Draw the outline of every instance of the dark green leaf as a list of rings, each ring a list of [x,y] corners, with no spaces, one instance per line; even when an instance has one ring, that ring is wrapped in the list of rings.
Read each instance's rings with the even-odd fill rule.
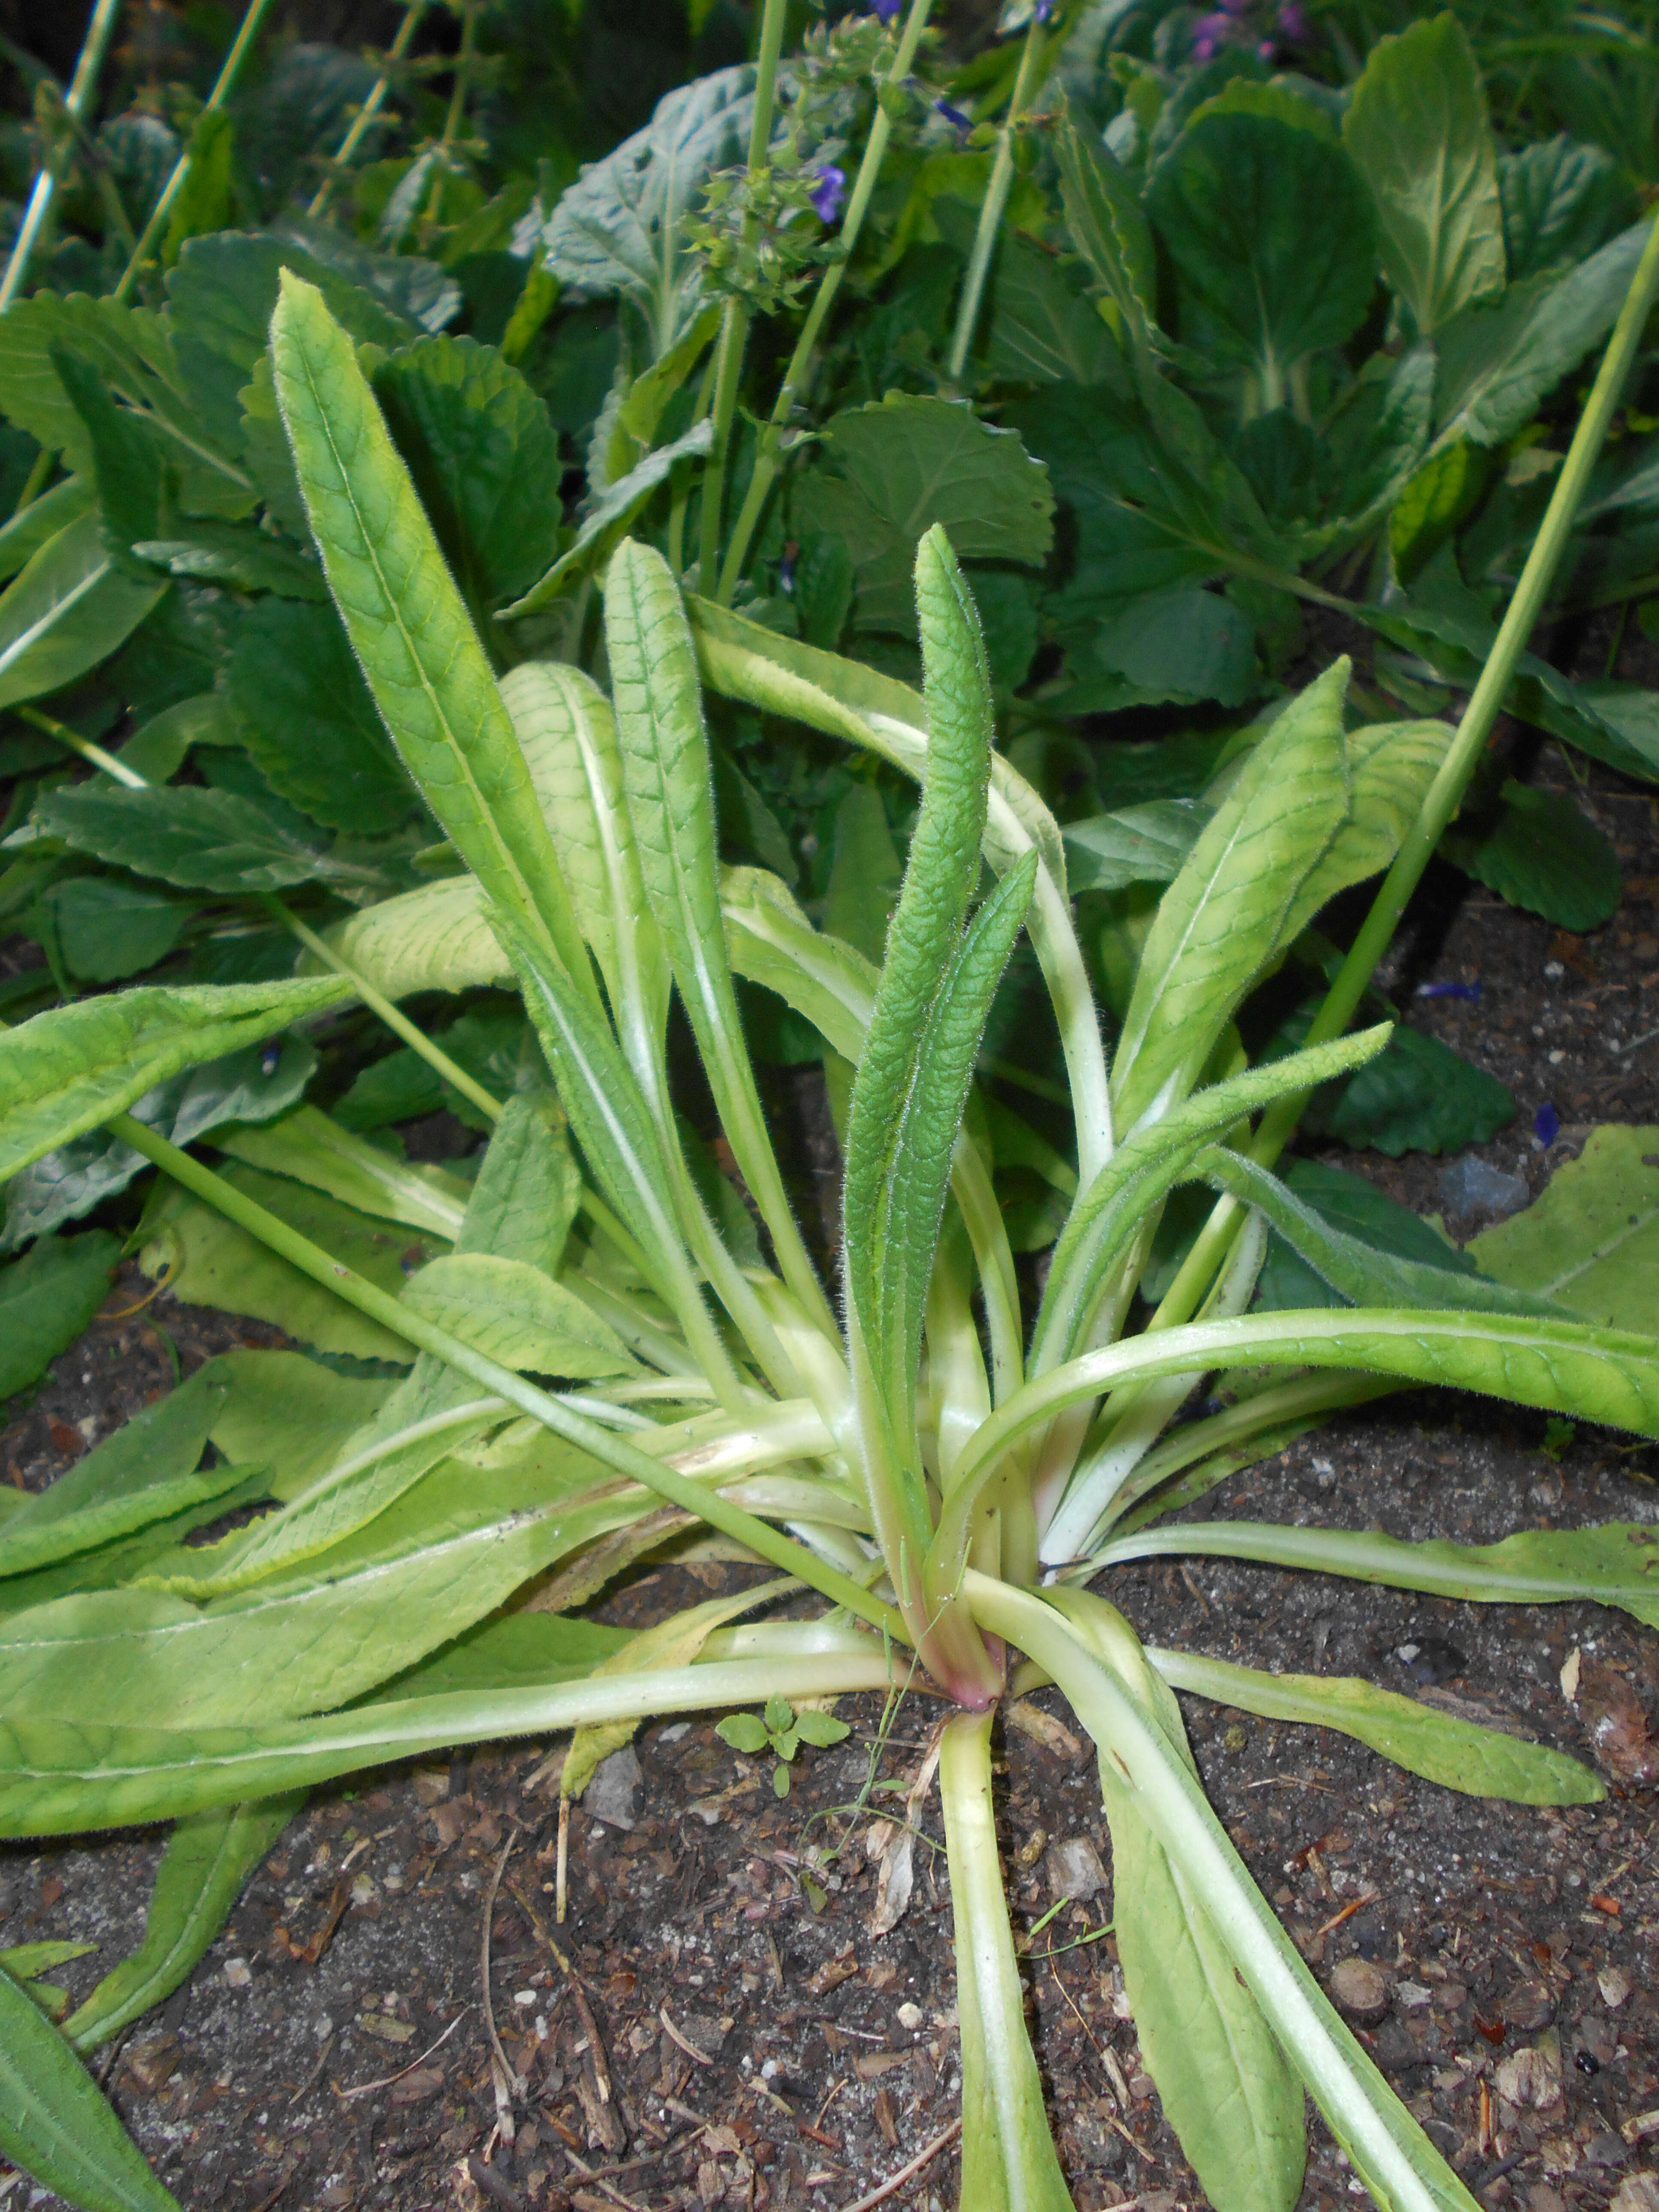
[[[27,1387],[89,1324],[106,1295],[120,1252],[118,1240],[100,1231],[76,1238],[42,1237],[23,1257],[0,1269],[0,1400]],[[0,1559],[6,1554],[11,1533],[29,1516],[27,1504],[9,1518],[0,1536]]]
[[[232,116],[223,107],[204,107],[196,118],[187,150],[189,166],[173,204],[162,252],[163,264],[172,266],[187,239],[226,228],[234,218],[235,198],[234,161],[235,128]]]
[[[1562,135],[1526,146],[1500,158],[1498,171],[1510,281],[1516,281],[1580,263],[1601,246],[1635,213],[1630,184],[1616,160],[1606,149]]]
[[[1377,212],[1383,268],[1421,335],[1433,334],[1464,308],[1501,292],[1505,281],[1504,248],[1493,143],[1479,61],[1458,17],[1448,11],[1376,43],[1352,94],[1343,126],[1344,142],[1364,176]]]
[[[1361,1176],[1314,1161],[1295,1161],[1285,1180],[1292,1193],[1336,1229],[1383,1252],[1465,1276],[1475,1273],[1475,1261],[1437,1234],[1431,1225]],[[1261,1309],[1291,1310],[1340,1303],[1325,1280],[1273,1231],[1258,1280],[1255,1304]]]
[[[395,755],[340,622],[335,613],[270,600],[251,610],[240,627],[228,675],[228,695],[249,753],[276,792],[331,828],[368,836],[384,831],[407,820],[417,804],[409,778]]]
[[[105,547],[100,515],[94,508],[83,513],[45,544],[0,597],[0,706],[9,706],[54,692],[76,680],[115,651],[144,619],[169,586],[165,579],[146,583],[118,572]]]
[[[89,783],[47,793],[37,804],[34,818],[39,831],[106,862],[186,887],[224,893],[275,890],[330,877],[332,872],[326,854],[302,819],[285,806],[263,805],[230,792],[191,786],[127,789]]]
[[[1608,840],[1569,798],[1504,780],[1495,810],[1461,823],[1441,840],[1442,854],[1507,901],[1577,934],[1605,924],[1618,908],[1622,888],[1618,857]]]
[[[1249,622],[1231,601],[1212,592],[1191,590],[1153,594],[1129,601],[1103,621],[1091,644],[1093,659],[1133,688],[1140,703],[1212,700],[1228,707],[1242,703],[1255,687],[1259,676]]]
[[[500,354],[466,337],[436,337],[403,349],[381,366],[374,379],[377,396],[475,621],[482,623],[496,606],[526,592],[556,555],[561,521],[559,445],[544,404]]]
[[[266,348],[270,319],[276,301],[281,270],[286,265],[319,285],[337,319],[357,339],[392,349],[406,343],[412,331],[410,319],[357,284],[319,264],[304,247],[270,234],[223,231],[188,241],[166,281],[178,358],[208,422],[222,441],[240,449],[243,441],[241,395]]]
[[[1052,256],[1012,234],[1005,239],[994,266],[987,366],[994,377],[1018,382],[1067,380],[1087,384],[1094,381],[1113,343],[1102,318]]]
[[[147,413],[130,407],[117,408],[97,368],[65,345],[53,345],[50,358],[64,389],[82,420],[91,449],[98,497],[110,544],[125,554],[140,539],[152,539],[159,534],[164,511],[172,508],[171,489],[166,480],[161,437]]]
[[[695,318],[703,301],[703,280],[684,238],[686,220],[710,175],[744,161],[752,117],[753,70],[746,66],[721,70],[670,93],[659,104],[650,123],[588,169],[560,198],[542,235],[547,265],[563,284],[591,295],[618,296],[636,308],[647,325],[653,360],[666,353]]]
[[[1132,329],[1142,328],[1153,313],[1156,301],[1157,266],[1152,234],[1139,198],[1126,173],[1105,146],[1078,129],[1067,116],[1054,138],[1064,208],[1071,238]]]
[[[316,1066],[316,1050],[301,1036],[289,1035],[275,1046],[252,1046],[166,1079],[133,1103],[134,1115],[180,1146],[228,1122],[260,1123],[287,1109],[300,1097]],[[139,1152],[104,1129],[94,1128],[50,1152],[12,1177],[6,1186],[4,1244],[9,1247],[66,1220],[80,1218],[128,1185],[149,1164]]]
[[[1316,1100],[1308,1119],[1309,1127],[1358,1149],[1370,1147],[1395,1158],[1410,1150],[1441,1153],[1488,1141],[1514,1118],[1515,1101],[1506,1086],[1425,1032],[1398,1025],[1385,1053],[1352,1078],[1332,1103]]]
[[[1148,189],[1147,206],[1175,271],[1181,338],[1218,363],[1251,372],[1267,408],[1282,404],[1290,368],[1311,351],[1343,343],[1364,317],[1375,281],[1374,226],[1364,188],[1344,151],[1274,118],[1217,114],[1192,125],[1154,170]]]
[[[196,909],[190,904],[119,878],[97,876],[64,878],[50,886],[40,899],[64,964],[71,975],[95,983],[115,981],[154,965],[174,948]]]
[[[964,404],[928,396],[892,393],[884,401],[834,416],[820,434],[837,474],[819,468],[805,480],[796,497],[799,523],[842,538],[853,560],[857,585],[855,621],[860,628],[915,634],[912,574],[919,541],[935,523],[946,529],[958,559],[984,557],[1037,565],[1046,557],[1053,538],[1053,500],[1045,468],[1025,451],[1018,434],[983,422]]]

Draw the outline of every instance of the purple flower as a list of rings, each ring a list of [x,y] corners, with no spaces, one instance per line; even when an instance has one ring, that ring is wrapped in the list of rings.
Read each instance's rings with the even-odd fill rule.
[[[1559,1135],[1561,1125],[1558,1110],[1553,1103],[1546,1102],[1538,1108],[1534,1115],[1534,1133],[1543,1149],[1548,1149]]]
[[[963,112],[941,98],[934,101],[935,110],[943,118],[961,137],[965,138],[973,128],[971,120]]]
[[[1304,9],[1298,0],[1285,0],[1285,3],[1279,8],[1275,19],[1277,29],[1282,39],[1293,43],[1304,42],[1308,35],[1308,25]]]
[[[846,177],[842,168],[833,164],[825,164],[815,172],[815,186],[809,196],[811,205],[821,221],[827,225],[836,222],[846,200]]]
[[[1479,1003],[1483,994],[1480,982],[1431,981],[1418,985],[1415,995],[1422,999],[1461,1000],[1471,1003]]]
[[[1206,38],[1195,39],[1193,49],[1194,58],[1200,62],[1206,62],[1212,58],[1215,52],[1215,41]]]
[[[1248,14],[1254,0],[1221,0],[1222,11],[1229,17],[1237,17]]]
[[[871,0],[872,11],[884,25],[890,24],[899,13],[901,0]]]
[[[1273,40],[1264,39],[1259,44],[1257,49],[1259,58],[1265,61],[1270,61],[1274,58],[1275,49]]]
[[[1193,27],[1196,44],[1206,44],[1213,50],[1215,45],[1227,39],[1232,28],[1231,15],[1225,12],[1218,10],[1202,15]]]

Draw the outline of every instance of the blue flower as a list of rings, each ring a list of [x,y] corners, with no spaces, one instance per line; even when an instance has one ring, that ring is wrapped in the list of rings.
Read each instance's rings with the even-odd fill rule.
[[[815,185],[809,196],[812,207],[821,221],[828,226],[838,219],[847,197],[845,173],[840,167],[827,163],[817,170]]]
[[[890,24],[899,13],[901,0],[871,0],[872,11],[884,25]]]
[[[935,110],[943,118],[964,140],[973,128],[972,121],[963,112],[941,98],[933,102]]]
[[[1553,1145],[1559,1133],[1561,1124],[1558,1110],[1553,1103],[1546,1102],[1538,1108],[1534,1115],[1534,1133],[1540,1146],[1547,1150]]]

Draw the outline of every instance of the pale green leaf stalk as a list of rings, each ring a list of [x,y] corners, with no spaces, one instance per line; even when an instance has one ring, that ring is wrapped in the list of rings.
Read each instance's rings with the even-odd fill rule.
[[[357,361],[354,343],[332,317],[318,289],[285,270],[270,331],[276,393],[305,502],[333,596],[389,733],[429,805],[490,900],[555,951],[579,990],[598,1005],[592,969],[510,718],[423,509]]]
[[[1024,2025],[1022,1991],[1003,1888],[993,1805],[990,1746],[992,1713],[947,1722],[941,1743],[939,1770],[953,1910],[963,2085],[962,2205],[982,2212],[1073,2212],[1073,2201],[1060,2168],[1044,2108],[1042,2087]]]

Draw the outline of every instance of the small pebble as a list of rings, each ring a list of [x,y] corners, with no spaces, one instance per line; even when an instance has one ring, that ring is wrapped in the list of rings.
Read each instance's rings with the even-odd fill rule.
[[[223,1971],[224,1980],[232,1989],[242,1989],[250,1986],[252,1978],[247,1960],[241,1958],[233,1958],[226,1962]]]
[[[1389,1984],[1384,1972],[1372,1962],[1353,1955],[1340,1960],[1330,1972],[1330,1992],[1337,2006],[1351,2018],[1367,2023],[1382,2020],[1389,2006]]]

